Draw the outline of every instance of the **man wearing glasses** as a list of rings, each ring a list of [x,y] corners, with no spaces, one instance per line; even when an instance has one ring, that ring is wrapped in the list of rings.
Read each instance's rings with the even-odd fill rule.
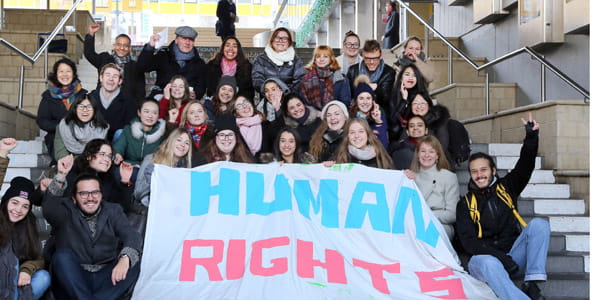
[[[123,94],[138,100],[145,98],[145,80],[144,73],[138,71],[135,59],[131,54],[131,40],[127,34],[119,34],[116,38],[111,52],[96,53],[95,48],[95,34],[100,28],[100,24],[93,23],[88,26],[88,32],[85,37],[84,44],[84,56],[90,63],[96,67],[99,73],[106,64],[110,63],[114,63],[122,70],[123,76],[122,90]],[[97,87],[100,88],[100,80]]]
[[[389,112],[389,103],[395,76],[395,70],[391,67],[385,64],[382,58],[382,54],[380,44],[375,40],[367,40],[363,46],[362,62],[351,66],[347,73],[348,78],[351,85],[352,94],[354,94],[354,80],[360,75],[367,75],[370,79],[372,89],[375,90],[376,97],[376,101],[386,113]]]
[[[75,187],[70,198],[64,197],[56,197],[48,193],[42,204],[44,217],[52,226],[55,233],[56,249],[51,260],[52,272],[61,292],[66,294],[60,298],[77,299],[116,299],[123,295],[135,281],[139,273],[139,260],[141,251],[142,239],[140,234],[132,227],[119,204],[105,202],[100,188],[100,180],[97,176],[89,174],[82,174],[74,182]]]

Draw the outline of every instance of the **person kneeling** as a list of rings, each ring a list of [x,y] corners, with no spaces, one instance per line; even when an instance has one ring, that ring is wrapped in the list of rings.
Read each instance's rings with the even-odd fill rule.
[[[63,291],[72,299],[116,299],[126,292],[135,281],[139,273],[139,261],[142,241],[141,236],[130,224],[120,205],[104,201],[100,187],[100,180],[96,175],[82,174],[75,180],[73,192],[71,198],[55,197],[47,193],[42,205],[44,216],[55,230],[56,250],[52,256],[51,265],[53,273]]]

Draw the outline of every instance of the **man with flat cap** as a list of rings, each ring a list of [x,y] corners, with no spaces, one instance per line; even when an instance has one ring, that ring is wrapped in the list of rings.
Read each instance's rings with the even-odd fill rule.
[[[181,75],[185,77],[193,91],[191,94],[192,98],[201,99],[205,93],[206,87],[205,79],[206,69],[206,64],[199,55],[197,50],[194,46],[194,41],[198,34],[192,27],[186,26],[181,26],[175,29],[175,39],[165,48],[160,49],[155,53],[155,47],[156,43],[160,38],[159,34],[152,35],[149,42],[144,46],[138,59],[138,67],[145,72],[156,71],[157,75],[155,86],[149,96],[151,98],[158,94],[162,94],[164,88],[169,82],[174,75]]]

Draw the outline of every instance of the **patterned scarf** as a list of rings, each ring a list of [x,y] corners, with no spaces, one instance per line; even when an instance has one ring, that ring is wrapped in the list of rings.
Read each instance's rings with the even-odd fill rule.
[[[359,74],[364,74],[368,76],[369,76],[370,82],[373,83],[377,83],[383,73],[384,66],[385,64],[383,60],[384,59],[380,59],[380,62],[376,70],[372,72],[369,71],[364,61],[361,62],[359,66]]]
[[[111,54],[112,58],[113,57],[115,64],[117,64],[121,69],[124,73],[125,68],[126,67],[124,66],[132,60],[131,55],[127,55],[122,57],[118,56],[113,50]]]
[[[235,76],[236,72],[237,65],[237,61],[235,60],[230,61],[228,60],[224,57],[222,57],[221,64],[222,76]]]
[[[306,74],[301,86],[301,91],[305,96],[308,103],[309,104],[319,109],[329,102],[335,99],[334,92],[334,83],[332,77],[332,73],[329,67],[323,68],[314,67]]]
[[[68,111],[71,105],[74,101],[77,94],[82,88],[80,81],[76,79],[68,86],[64,88],[58,87],[54,85],[55,84],[48,80],[47,87],[52,98],[61,100],[65,106]]]
[[[202,136],[205,132],[207,128],[207,124],[203,124],[198,126],[194,126],[192,125],[188,122],[186,122],[185,127],[188,132],[192,135],[194,146],[198,149],[200,145],[200,141]]]

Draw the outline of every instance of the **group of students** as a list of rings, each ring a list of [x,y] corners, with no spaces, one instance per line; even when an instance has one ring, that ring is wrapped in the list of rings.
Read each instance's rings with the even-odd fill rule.
[[[86,56],[99,70],[98,88],[89,94],[81,87],[74,63],[67,59],[58,60],[48,78],[48,90],[44,92],[38,113],[38,125],[47,132],[46,143],[55,160],[56,172],[53,178],[44,179],[36,190],[28,181],[25,188],[16,188],[24,183],[14,182],[18,195],[27,194],[28,204],[20,215],[31,219],[31,204],[42,205],[45,216],[53,227],[50,240],[44,250],[45,261],[70,266],[56,269],[70,272],[79,264],[85,272],[96,274],[102,270],[111,275],[102,283],[95,283],[86,275],[81,275],[84,283],[71,283],[78,278],[59,275],[56,279],[58,291],[73,299],[93,295],[106,299],[114,299],[127,290],[137,275],[152,173],[156,164],[179,168],[188,168],[217,161],[252,163],[323,163],[326,167],[338,163],[357,163],[376,168],[405,170],[405,174],[414,181],[451,240],[456,232],[463,242],[471,231],[456,226],[458,204],[460,210],[457,175],[452,172],[455,161],[448,148],[450,137],[445,127],[450,116],[446,107],[433,104],[426,87],[435,76],[423,53],[421,40],[413,36],[404,42],[404,50],[395,67],[387,66],[381,58],[381,48],[376,40],[367,40],[360,54],[360,38],[353,31],[346,34],[343,54],[336,58],[330,46],[317,46],[311,62],[305,66],[294,50],[291,31],[283,27],[274,30],[264,52],[251,63],[244,55],[240,41],[234,37],[225,38],[214,58],[206,63],[199,56],[193,44],[198,32],[188,26],[177,27],[175,40],[166,48],[154,50],[157,37],[153,35],[136,61],[129,53],[130,39],[125,35],[118,35],[112,53],[94,53],[93,34],[100,28],[92,23],[86,36]],[[31,282],[35,299],[39,298],[41,289],[33,285],[32,275],[43,268],[44,258],[33,271],[24,268],[30,260],[40,261],[41,250],[33,246],[35,226],[27,228],[29,246],[36,249],[22,256],[22,242],[17,243],[18,267],[30,276],[18,281],[19,288]],[[142,72],[157,71],[156,85],[147,96],[139,88]],[[20,223],[5,206],[14,194],[7,192],[2,200],[2,213],[13,223]],[[5,139],[0,144],[0,162],[14,146],[15,140]],[[494,180],[481,185],[471,169],[472,183],[482,190],[496,185]],[[501,255],[495,252],[467,246],[471,254]],[[102,244],[105,253],[96,257],[95,242],[89,243],[90,235],[92,240]],[[0,250],[11,238],[0,233]],[[492,239],[497,239],[497,232],[483,232]],[[496,172],[490,157],[488,170]],[[77,249],[67,253],[59,251],[70,247]],[[515,200],[520,191],[510,191]],[[72,229],[87,225],[90,230]],[[110,229],[99,226],[108,221]]]

